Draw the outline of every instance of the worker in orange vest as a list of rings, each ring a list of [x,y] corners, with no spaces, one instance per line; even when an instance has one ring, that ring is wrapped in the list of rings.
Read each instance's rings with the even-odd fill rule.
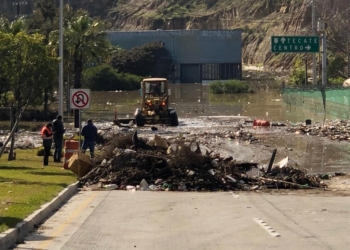
[[[53,134],[52,131],[52,123],[48,123],[42,128],[41,132],[41,136],[43,140],[44,152],[43,166],[48,166],[48,157],[49,159],[52,143]]]

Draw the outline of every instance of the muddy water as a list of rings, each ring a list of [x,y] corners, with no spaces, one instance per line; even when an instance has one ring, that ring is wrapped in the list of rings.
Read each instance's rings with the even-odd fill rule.
[[[281,93],[277,90],[269,90],[251,94],[214,95],[209,93],[209,86],[200,84],[175,84],[170,86],[172,94],[170,98],[171,106],[177,110],[179,118],[185,118],[202,116],[225,115],[235,115],[248,116],[260,119],[267,119],[271,121],[289,121],[294,123],[299,122],[303,122],[307,119],[311,119],[313,122],[325,120],[323,113],[312,113],[297,107],[292,107],[283,103]],[[92,105],[89,110],[84,110],[82,114],[83,118],[90,116],[103,119],[113,119],[115,108],[117,108],[119,118],[122,117],[132,116],[136,108],[140,106],[140,91],[132,91],[130,92],[91,92]],[[328,119],[333,119],[336,117],[325,117]]]
[[[274,148],[279,148],[276,157],[276,162],[287,156],[293,161],[304,168],[308,169],[309,172],[314,173],[337,172],[350,172],[350,156],[349,152],[350,148],[350,143],[331,141],[327,139],[318,137],[312,137],[303,135],[287,134],[270,134],[264,134],[257,134],[256,137],[262,140],[264,144],[268,146],[271,150]],[[264,162],[268,163],[268,159]]]

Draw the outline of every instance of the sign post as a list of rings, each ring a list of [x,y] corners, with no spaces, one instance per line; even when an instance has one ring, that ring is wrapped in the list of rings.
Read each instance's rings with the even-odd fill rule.
[[[73,109],[78,109],[79,111],[79,150],[81,146],[81,109],[88,109],[90,105],[90,89],[71,89],[70,92],[70,107]]]
[[[276,53],[315,53],[319,52],[320,44],[320,37],[318,36],[272,36],[271,39],[271,52]]]

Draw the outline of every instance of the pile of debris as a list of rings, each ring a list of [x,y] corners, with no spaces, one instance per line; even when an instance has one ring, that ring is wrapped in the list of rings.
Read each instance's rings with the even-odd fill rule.
[[[350,141],[350,121],[348,120],[335,120],[331,121],[327,121],[324,125],[307,125],[301,124],[293,127],[289,127],[286,131],[298,134],[305,134],[309,135],[314,136],[326,137],[332,140],[345,141]]]
[[[191,191],[254,190],[268,188],[322,188],[326,187],[318,176],[309,174],[304,170],[293,167],[286,161],[282,164],[269,166],[268,170],[258,167],[258,163],[238,163],[232,157],[224,158],[218,153],[213,152],[207,145],[200,147],[199,143],[182,138],[174,138],[166,140],[155,134],[155,139],[147,143],[137,135],[137,131],[129,135],[116,135],[105,147],[102,155],[95,159],[93,169],[87,174],[79,179],[81,185],[87,186],[96,185],[100,187],[110,187],[124,189]]]

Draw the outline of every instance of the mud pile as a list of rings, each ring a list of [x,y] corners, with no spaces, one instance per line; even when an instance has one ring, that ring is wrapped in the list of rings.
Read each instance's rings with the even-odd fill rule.
[[[319,176],[308,175],[306,171],[290,166],[285,161],[283,165],[271,165],[268,171],[254,163],[248,162],[236,162],[232,157],[224,158],[218,153],[214,152],[206,145],[200,145],[195,140],[189,141],[182,137],[166,140],[156,135],[153,141],[147,143],[137,136],[137,131],[130,135],[117,135],[105,147],[102,155],[95,160],[93,169],[79,180],[82,185],[86,186],[97,185],[101,187],[110,184],[116,184],[119,189],[140,188],[144,190],[204,191],[235,190],[254,190],[268,188],[325,188]]]

